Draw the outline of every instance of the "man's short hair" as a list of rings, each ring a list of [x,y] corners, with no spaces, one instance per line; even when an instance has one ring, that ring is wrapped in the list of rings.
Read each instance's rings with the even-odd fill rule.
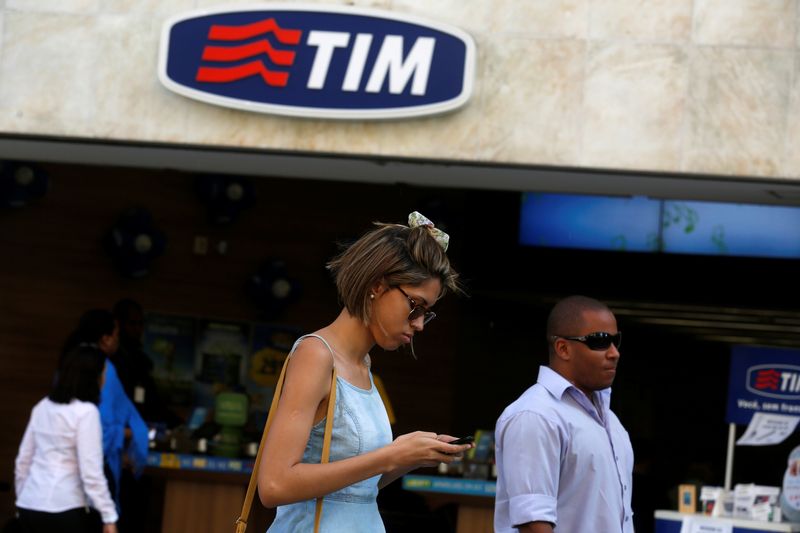
[[[127,322],[132,312],[137,312],[141,315],[143,315],[143,307],[135,300],[129,298],[125,298],[116,302],[113,307],[112,311],[115,317],[121,324]]]
[[[583,311],[610,311],[609,307],[605,304],[596,299],[580,295],[572,295],[561,300],[555,304],[548,317],[546,332],[549,349],[551,354],[553,353],[553,337],[564,335],[578,335],[578,330],[583,326]]]

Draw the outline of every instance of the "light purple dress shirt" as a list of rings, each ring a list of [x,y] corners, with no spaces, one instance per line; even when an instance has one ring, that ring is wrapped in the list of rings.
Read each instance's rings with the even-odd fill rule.
[[[496,533],[517,532],[517,526],[534,521],[545,521],[555,524],[554,531],[560,533],[630,533],[634,532],[631,505],[633,451],[628,434],[609,407],[610,389],[594,392],[594,403],[563,377],[548,367],[542,366],[539,371],[538,381],[505,409],[498,420],[495,432],[498,476],[494,524]]]

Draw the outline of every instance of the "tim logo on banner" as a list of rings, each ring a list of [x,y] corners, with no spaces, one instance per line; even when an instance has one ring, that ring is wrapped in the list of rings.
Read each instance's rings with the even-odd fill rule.
[[[159,79],[169,89],[182,95],[212,104],[252,111],[294,116],[345,119],[374,119],[422,116],[450,111],[463,105],[471,96],[475,64],[475,45],[471,37],[460,29],[396,13],[342,6],[315,6],[300,4],[267,4],[248,8],[197,11],[172,18],[165,23],[162,34],[159,62]]]
[[[732,350],[727,415],[728,422],[743,424],[748,424],[754,412],[761,412],[800,416],[800,350],[744,346],[736,346]]]

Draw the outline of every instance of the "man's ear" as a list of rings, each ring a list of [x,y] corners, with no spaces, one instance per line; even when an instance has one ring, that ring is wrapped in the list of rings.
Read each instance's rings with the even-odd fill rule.
[[[571,353],[569,349],[569,343],[564,339],[560,338],[556,338],[553,342],[554,356],[558,359],[564,361],[569,361],[571,358]]]
[[[109,335],[102,335],[99,340],[97,344],[103,351],[109,347],[111,342],[111,336]]]

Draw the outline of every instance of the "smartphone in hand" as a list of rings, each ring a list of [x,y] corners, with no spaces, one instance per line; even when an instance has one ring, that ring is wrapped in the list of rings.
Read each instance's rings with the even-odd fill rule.
[[[474,436],[470,435],[464,437],[448,442],[448,444],[457,445],[470,444],[474,442]]]

